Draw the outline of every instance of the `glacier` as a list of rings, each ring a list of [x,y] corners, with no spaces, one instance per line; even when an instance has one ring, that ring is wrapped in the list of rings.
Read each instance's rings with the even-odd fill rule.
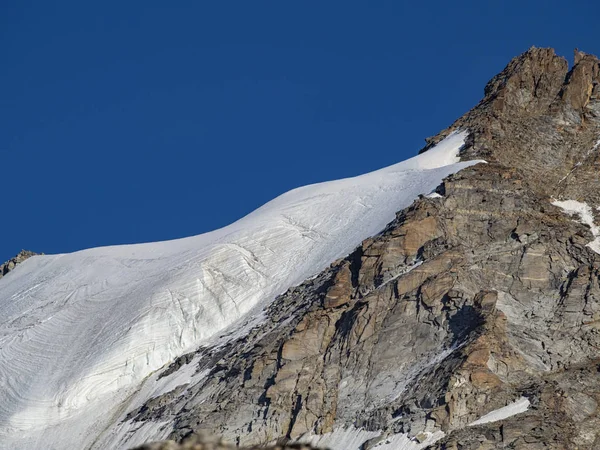
[[[364,239],[380,232],[395,216],[396,212],[410,205],[419,194],[430,194],[445,177],[480,161],[460,162],[459,153],[468,133],[460,130],[451,134],[430,150],[400,163],[361,176],[306,186],[287,192],[227,227],[197,236],[171,241],[95,248],[68,254],[36,256],[27,260],[0,281],[0,448],[98,448],[101,435],[110,434],[144,380],[179,356],[225,333],[235,333],[243,317],[259,314],[276,296],[326,268],[331,262],[350,253]]]

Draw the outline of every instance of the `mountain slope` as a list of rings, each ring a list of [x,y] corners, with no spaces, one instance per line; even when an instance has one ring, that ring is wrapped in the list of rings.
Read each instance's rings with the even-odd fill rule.
[[[474,163],[458,161],[458,151],[464,143],[466,132],[452,134],[432,151],[393,166],[358,177],[304,187],[286,193],[230,226],[204,235],[168,242],[89,249],[71,254],[32,257],[0,281],[0,401],[0,441],[5,448],[29,448],[43,443],[52,448],[82,448],[92,445],[123,411],[131,407],[129,403],[144,379],[183,353],[215,339],[229,327],[242,336],[239,319],[251,311],[254,325],[261,320],[261,310],[279,294],[326,268],[330,262],[348,253],[365,238],[379,232],[394,216],[395,212],[407,206],[420,194],[427,194],[437,187],[444,177]]]
[[[197,431],[210,431],[240,445],[298,440],[339,449],[414,449],[571,448],[594,449],[600,447],[600,255],[594,252],[600,203],[599,155],[600,123],[600,62],[593,56],[577,52],[573,69],[550,49],[533,48],[516,58],[487,85],[483,101],[428,143],[424,155],[457,130],[469,131],[461,158],[487,160],[447,177],[432,196],[418,199],[391,222],[381,234],[366,240],[353,252],[314,278],[278,297],[265,312],[265,320],[239,339],[203,346],[179,359],[145,383],[141,392],[152,400],[135,399],[114,428],[101,437],[100,445],[169,437],[177,441]]]
[[[4,391],[3,443],[20,446],[45,443],[55,447],[125,448],[155,439],[179,440],[206,430],[240,446],[295,441],[341,449],[599,449],[600,445],[600,255],[596,254],[600,203],[600,60],[577,51],[573,68],[550,49],[533,48],[512,60],[486,87],[482,102],[432,139],[419,157],[360,178],[303,188],[283,196],[222,232],[168,243],[91,250],[71,255],[31,258],[0,280],[2,307],[14,320],[2,324],[2,370],[12,389]],[[260,245],[247,252],[219,246],[241,237],[253,242],[266,222],[271,227],[261,243],[286,232],[277,256],[269,261],[263,288],[249,298],[244,288],[253,289]],[[119,298],[103,293],[117,286],[136,308],[100,312],[120,323],[70,308],[70,279],[83,285],[79,303],[91,308],[97,296],[121,309]],[[185,276],[208,280],[204,267],[229,267],[232,261],[239,271],[212,284],[207,296],[199,296]],[[89,368],[130,377],[118,390],[97,390],[97,378],[85,376]],[[92,284],[88,281],[118,280],[134,266],[136,276],[121,283]],[[55,300],[46,306],[36,291],[38,281]],[[67,334],[79,327],[78,320],[87,320],[79,343]],[[62,418],[65,400],[85,400]],[[72,395],[81,385],[96,390],[92,395]],[[112,339],[115,328],[133,340]],[[97,358],[88,362],[82,349],[95,351]],[[203,305],[202,314],[184,314],[196,305]],[[90,273],[81,279],[72,276],[88,266]],[[241,272],[251,280],[238,289]],[[142,345],[152,340],[158,344],[152,351]],[[127,358],[140,354],[134,367]],[[148,323],[144,311],[155,313]]]

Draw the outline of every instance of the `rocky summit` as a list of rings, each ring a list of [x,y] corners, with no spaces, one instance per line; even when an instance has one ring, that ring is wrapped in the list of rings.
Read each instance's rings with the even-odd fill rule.
[[[468,139],[460,154],[463,160],[483,159],[488,163],[472,166],[446,178],[433,195],[423,196],[397,215],[382,233],[364,241],[355,251],[315,277],[279,296],[266,312],[265,321],[222,346],[203,347],[174,361],[160,376],[175,377],[180,370],[202,375],[197,382],[186,382],[130,411],[126,420],[142,425],[159,421],[171,440],[178,441],[198,432],[214,433],[239,446],[300,441],[334,448],[527,449],[599,449],[600,440],[600,255],[593,249],[600,198],[600,61],[594,56],[576,51],[573,68],[551,49],[533,48],[515,58],[486,85],[482,101],[443,132],[428,139],[424,153],[455,130],[468,130]]]
[[[148,449],[241,447],[363,449],[600,449],[600,253],[600,149],[600,61],[594,56],[576,51],[573,66],[550,49],[532,48],[512,61],[486,85],[482,101],[441,133],[426,140],[425,153],[456,131],[468,133],[460,154],[462,161],[485,160],[446,177],[433,193],[419,197],[410,207],[400,211],[382,232],[363,241],[352,253],[332,263],[326,270],[281,294],[263,312],[246,315],[242,327],[224,339],[205,344],[178,358],[146,380],[139,389],[147,398],[126,407],[114,436],[132,445],[162,440],[142,447]],[[199,440],[196,435],[219,435],[219,441]],[[109,437],[103,435],[93,444],[102,447]],[[135,441],[121,438],[129,433],[137,436]]]

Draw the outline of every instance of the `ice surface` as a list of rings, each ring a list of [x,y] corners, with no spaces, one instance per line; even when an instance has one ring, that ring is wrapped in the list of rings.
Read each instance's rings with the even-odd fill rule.
[[[177,357],[227,329],[234,333],[241,317],[266,305],[282,292],[323,270],[334,260],[347,254],[365,238],[377,233],[420,194],[431,193],[444,177],[477,162],[459,162],[458,152],[468,134],[458,131],[427,152],[395,165],[357,177],[302,187],[282,195],[229,226],[203,235],[164,242],[96,248],[69,254],[32,257],[0,281],[0,448],[86,448],[94,445],[98,436],[116,428],[114,421],[130,408],[128,403],[146,378]],[[201,207],[201,197],[193,207]]]
[[[494,422],[508,418],[517,414],[522,413],[528,410],[530,404],[529,400],[525,397],[521,397],[513,403],[493,411],[483,416],[479,419],[469,424],[469,426],[481,425],[487,423]]]
[[[562,201],[554,200],[552,204],[561,208],[569,215],[578,215],[581,223],[588,225],[595,239],[586,245],[597,253],[600,253],[600,227],[595,225],[593,213],[591,207],[584,202],[580,202],[573,200],[568,200]]]

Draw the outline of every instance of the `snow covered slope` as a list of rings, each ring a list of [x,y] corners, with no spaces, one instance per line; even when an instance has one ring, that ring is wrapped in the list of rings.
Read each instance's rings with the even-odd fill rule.
[[[167,242],[96,248],[69,254],[32,257],[0,281],[0,448],[85,448],[93,446],[95,440],[127,406],[127,400],[146,377],[178,356],[230,327],[251,310],[258,311],[286,289],[323,270],[332,261],[347,254],[364,239],[381,231],[397,211],[407,206],[420,194],[428,194],[448,175],[476,162],[458,162],[457,155],[467,133],[454,133],[428,152],[398,164],[362,176],[308,186],[290,191],[229,226],[203,235]]]

